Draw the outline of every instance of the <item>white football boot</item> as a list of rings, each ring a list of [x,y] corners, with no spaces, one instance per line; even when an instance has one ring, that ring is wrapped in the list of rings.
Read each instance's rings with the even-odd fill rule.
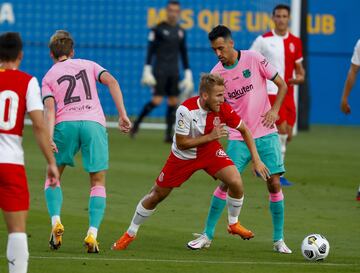
[[[211,244],[212,240],[209,239],[206,234],[203,234],[193,233],[194,236],[197,237],[197,238],[187,243],[187,247],[193,250],[199,250],[203,248],[209,248]]]
[[[286,254],[290,254],[293,252],[288,248],[283,239],[281,239],[279,240],[275,242],[274,242],[273,246],[273,250],[280,253]]]

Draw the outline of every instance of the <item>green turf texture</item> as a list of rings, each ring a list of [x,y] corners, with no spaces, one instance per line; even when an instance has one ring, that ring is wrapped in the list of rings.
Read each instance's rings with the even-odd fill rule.
[[[142,130],[135,141],[113,129],[109,129],[110,167],[107,177],[107,210],[98,235],[101,253],[88,255],[82,245],[88,226],[88,215],[87,208],[89,193],[88,175],[83,170],[81,160],[78,155],[76,168],[66,168],[62,181],[64,200],[62,219],[65,229],[62,247],[57,251],[49,251],[48,244],[50,223],[45,204],[43,189],[45,170],[44,160],[35,144],[30,127],[25,127],[24,144],[26,156],[26,166],[31,196],[31,208],[28,221],[28,237],[30,253],[29,272],[77,272],[158,272],[197,272],[274,272],[278,273],[287,272],[360,272],[360,203],[355,198],[360,179],[360,127],[313,126],[309,132],[299,133],[289,145],[286,159],[287,177],[295,185],[283,189],[285,197],[285,239],[294,254],[282,255],[272,251],[272,227],[268,204],[268,196],[264,182],[252,176],[249,169],[243,174],[245,189],[245,200],[240,219],[243,225],[255,231],[255,239],[245,241],[226,233],[226,212],[222,215],[211,248],[207,250],[193,251],[186,249],[185,244],[193,238],[192,233],[202,231],[212,193],[217,183],[203,171],[198,172],[180,188],[173,191],[169,198],[159,205],[154,215],[140,228],[137,239],[125,251],[115,252],[110,250],[111,245],[127,228],[139,200],[149,191],[169,154],[170,146],[162,142],[163,131]],[[301,254],[300,247],[302,239],[310,233],[324,234],[330,243],[330,255],[324,262],[306,262]],[[5,253],[7,236],[4,221],[0,218],[0,272],[7,272]]]

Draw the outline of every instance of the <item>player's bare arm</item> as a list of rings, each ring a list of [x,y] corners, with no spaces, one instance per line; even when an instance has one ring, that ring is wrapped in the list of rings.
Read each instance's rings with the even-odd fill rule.
[[[208,134],[196,137],[195,138],[190,136],[178,134],[176,134],[176,144],[179,149],[182,150],[190,149],[209,142],[220,139],[220,138],[228,136],[228,132],[226,128],[225,129],[225,124],[220,124],[217,126],[215,126],[213,130]]]
[[[46,97],[44,101],[44,118],[46,126],[47,126],[50,138],[51,146],[53,152],[58,152],[57,146],[53,140],[53,136],[55,124],[55,101],[53,97]]]
[[[295,78],[292,78],[288,80],[288,83],[293,85],[296,84],[302,84],[305,80],[305,70],[303,66],[302,62],[296,62],[295,65]]]
[[[237,129],[238,130],[239,130],[249,150],[252,157],[252,167],[253,173],[255,176],[257,172],[265,182],[269,178],[270,178],[269,170],[261,160],[251,133],[243,120],[240,125]]]
[[[360,66],[354,65],[356,64],[351,64],[345,83],[342,96],[341,103],[341,111],[346,114],[350,114],[351,113],[351,109],[349,104],[348,101],[348,97],[355,83],[357,75],[360,69]]]
[[[273,81],[278,88],[278,91],[276,99],[271,109],[263,115],[263,119],[262,122],[263,126],[267,127],[268,128],[272,127],[278,118],[278,113],[282,103],[284,99],[288,89],[286,84],[284,80],[278,75],[273,79]]]
[[[39,110],[35,110],[30,112],[29,111],[30,120],[31,118],[34,133],[39,147],[46,159],[48,164],[47,169],[47,174],[49,179],[51,183],[50,186],[55,185],[59,178],[59,174],[55,159],[51,147],[50,138],[48,130],[45,125],[43,111]]]
[[[100,78],[100,82],[108,87],[119,114],[119,127],[122,132],[127,133],[130,131],[131,127],[131,122],[128,117],[126,111],[123,100],[123,96],[118,82],[109,72],[105,72],[101,74]]]

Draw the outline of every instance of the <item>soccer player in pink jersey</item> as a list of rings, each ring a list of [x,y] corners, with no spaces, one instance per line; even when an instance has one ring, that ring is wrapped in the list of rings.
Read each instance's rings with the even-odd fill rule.
[[[33,130],[38,144],[48,163],[47,171],[47,175],[50,185],[54,185],[59,178],[59,174],[56,166],[55,159],[51,150],[51,145],[48,132],[44,121],[43,112],[43,105],[41,101],[40,88],[37,79],[28,74],[18,70],[23,56],[22,47],[22,43],[19,33],[8,32],[0,35],[0,208],[3,212],[4,218],[7,226],[8,236],[6,255],[10,273],[26,273],[27,269],[29,256],[26,231],[26,223],[29,207],[29,194],[24,165],[24,152],[22,146],[22,138],[25,114],[28,113],[33,125]]]
[[[89,227],[84,243],[88,253],[99,253],[97,238],[97,233],[103,217],[106,205],[105,176],[108,165],[108,144],[105,118],[96,89],[96,80],[109,88],[119,114],[119,127],[122,132],[128,133],[132,125],[127,116],[120,87],[116,79],[107,71],[95,62],[81,59],[71,59],[74,55],[74,41],[68,32],[61,30],[54,33],[50,40],[49,47],[54,64],[46,74],[42,82],[42,95],[45,106],[46,118],[51,137],[57,165],[61,176],[66,166],[74,166],[73,158],[77,152],[81,150],[84,169],[90,174]],[[60,213],[62,205],[62,192],[59,181],[55,188],[49,186],[48,179],[45,183],[45,196],[48,209],[51,219],[52,227],[49,244],[51,249],[55,250],[61,246],[64,229],[60,219]]]
[[[129,228],[113,245],[113,250],[123,250],[133,241],[141,224],[154,213],[156,206],[169,195],[174,188],[179,187],[192,176],[194,172],[202,169],[214,178],[222,181],[228,188],[227,196],[229,232],[238,234],[245,239],[251,239],[255,234],[240,225],[238,219],[243,201],[243,188],[240,174],[232,161],[223,150],[218,140],[228,135],[228,131],[223,127],[226,125],[241,134],[251,154],[255,169],[265,181],[269,175],[268,170],[260,159],[250,132],[246,125],[231,107],[231,106],[224,102],[224,79],[218,75],[203,74],[200,81],[200,95],[186,100],[177,110],[176,114],[175,133],[170,155],[165,165],[157,178],[156,183],[148,194],[144,196],[138,204]],[[189,249],[194,247],[190,244]]]
[[[208,36],[212,47],[219,60],[211,72],[220,74],[225,80],[225,99],[246,123],[253,137],[261,159],[269,169],[270,175],[267,179],[267,188],[269,192],[270,208],[273,224],[273,250],[282,253],[292,253],[284,241],[283,231],[284,221],[284,198],[280,183],[280,175],[285,172],[283,161],[281,156],[279,139],[275,125],[280,107],[287,91],[286,83],[278,74],[275,68],[261,54],[254,51],[242,50],[235,50],[230,30],[226,26],[219,25],[212,30]],[[226,184],[221,184],[214,192],[204,232],[196,239],[187,243],[195,249],[209,247],[214,236],[215,227],[225,206],[227,188]],[[227,153],[234,163],[241,174],[251,159],[250,153],[242,135],[235,130],[230,129]],[[276,100],[271,107],[266,88],[266,80],[272,80],[279,89]]]
[[[280,4],[274,7],[272,19],[275,25],[274,29],[260,36],[255,40],[250,49],[258,52],[265,56],[270,63],[275,66],[280,76],[284,79],[288,86],[288,91],[282,104],[279,111],[279,118],[276,122],[279,134],[282,155],[284,161],[287,142],[291,141],[292,137],[293,127],[296,121],[296,109],[294,97],[294,85],[303,83],[305,79],[305,71],[302,64],[303,57],[302,50],[302,43],[300,39],[288,31],[288,27],[290,18],[290,8],[288,5]],[[278,88],[273,81],[267,80],[267,88],[271,105],[275,102]],[[292,185],[283,175],[280,179],[281,184],[285,186]]]

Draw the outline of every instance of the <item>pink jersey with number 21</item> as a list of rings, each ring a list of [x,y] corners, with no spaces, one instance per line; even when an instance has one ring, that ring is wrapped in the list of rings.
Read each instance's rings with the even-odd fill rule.
[[[98,122],[104,126],[106,125],[105,117],[99,99],[96,86],[96,81],[99,81],[100,74],[106,70],[96,63],[88,60],[78,59],[67,59],[67,60],[55,63],[47,73],[43,79],[42,84],[42,97],[44,101],[48,97],[52,97],[55,99],[56,107],[56,124],[65,121],[73,121],[86,120]]]

